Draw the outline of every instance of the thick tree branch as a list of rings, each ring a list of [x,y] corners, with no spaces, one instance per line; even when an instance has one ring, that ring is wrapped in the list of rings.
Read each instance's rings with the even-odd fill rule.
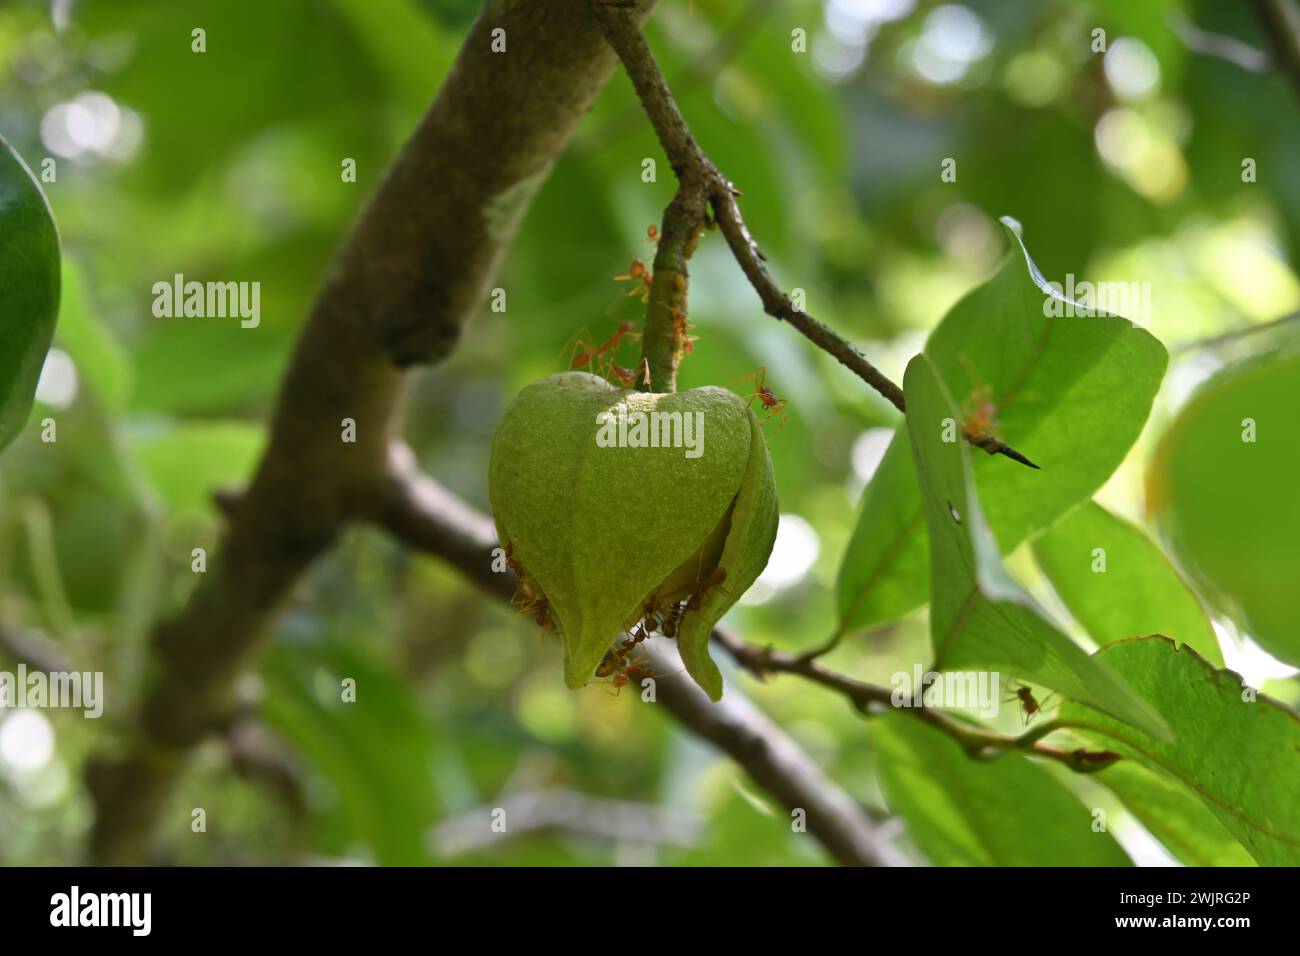
[[[8,657],[19,663],[25,664],[30,669],[47,672],[62,672],[74,670],[75,666],[54,643],[36,635],[19,630],[0,622],[0,656]]]
[[[764,266],[765,259],[745,224],[735,197],[741,194],[717,168],[694,139],[643,36],[638,23],[627,14],[625,5],[617,0],[592,0],[595,14],[610,45],[617,53],[680,183],[677,203],[684,194],[693,200],[706,199],[736,261],[759,296],[766,313],[789,324],[863,380],[901,412],[906,410],[902,389],[875,367],[854,345],[805,312],[797,310]],[[991,434],[967,435],[969,441],[991,454],[1000,454],[1034,468],[1039,467]],[[647,312],[647,336],[652,322],[664,321],[659,314]],[[671,218],[665,213],[665,229]],[[685,219],[682,225],[694,225]]]
[[[608,78],[616,62],[584,5],[558,0],[489,0],[472,26],[456,62],[433,104],[391,167],[346,243],[304,329],[280,392],[266,451],[248,491],[232,504],[225,543],[183,611],[154,632],[155,680],[143,704],[135,737],[120,758],[92,762],[86,774],[97,809],[91,856],[99,863],[136,863],[146,858],[148,836],[193,744],[231,720],[235,679],[257,659],[277,609],[303,570],[330,545],[345,522],[366,512],[388,472],[389,449],[407,366],[447,356],[480,300],[530,198]],[[506,53],[492,53],[492,30],[506,30]],[[356,443],[341,442],[343,419],[355,421]]]
[[[1252,0],[1252,4],[1271,46],[1279,66],[1286,73],[1300,96],[1300,12],[1290,0]]]

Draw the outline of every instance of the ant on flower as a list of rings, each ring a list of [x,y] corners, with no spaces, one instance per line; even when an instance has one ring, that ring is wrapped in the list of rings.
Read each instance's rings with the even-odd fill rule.
[[[709,592],[715,589],[730,597],[730,593],[722,585],[728,575],[726,569],[719,566],[704,580],[686,602],[686,610],[699,611]]]
[[[643,673],[648,667],[650,660],[643,650],[639,650],[635,645],[629,648],[626,644],[622,647],[614,646],[610,648],[595,669],[595,676],[610,687],[614,696],[618,695],[622,688],[633,680],[647,675]]]
[[[757,390],[749,396],[750,399],[757,397],[767,411],[769,419],[772,414],[779,415],[784,426],[786,420],[784,410],[789,401],[784,399],[778,399],[772,390],[765,385],[766,366],[760,366],[755,372],[743,377],[740,381],[753,380]]]
[[[592,344],[579,337],[575,347],[577,350],[570,361],[570,369],[591,368],[594,372],[608,378],[613,374],[620,382],[624,382],[624,373],[630,372],[617,364],[616,359],[618,350],[624,340],[637,340],[640,334],[633,332],[633,323],[625,320],[606,341],[598,345]]]

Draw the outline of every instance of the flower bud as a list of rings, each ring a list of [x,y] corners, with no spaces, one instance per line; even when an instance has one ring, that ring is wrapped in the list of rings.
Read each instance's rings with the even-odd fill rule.
[[[641,621],[675,633],[687,672],[715,701],[722,695],[721,675],[707,652],[712,627],[763,571],[773,546],[779,516],[771,460],[758,421],[743,398],[726,389],[711,387],[661,394],[618,390],[601,378],[582,372],[568,372],[548,377],[523,389],[506,411],[493,439],[489,476],[489,492],[499,535],[519,575],[528,609],[557,630],[564,642],[566,684],[577,689],[590,681],[599,663]]]

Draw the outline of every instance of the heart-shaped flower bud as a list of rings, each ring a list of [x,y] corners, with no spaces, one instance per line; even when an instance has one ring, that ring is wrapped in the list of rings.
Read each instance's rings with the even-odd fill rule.
[[[758,421],[743,398],[724,388],[708,387],[664,395],[616,389],[603,379],[580,371],[548,376],[524,389],[508,408],[493,438],[488,489],[501,540],[521,580],[516,602],[558,631],[564,642],[566,684],[576,689],[621,663],[628,639],[655,631],[677,639],[688,674],[716,701],[722,694],[721,675],[707,652],[711,628],[763,571],[774,543],[778,514],[771,460]]]

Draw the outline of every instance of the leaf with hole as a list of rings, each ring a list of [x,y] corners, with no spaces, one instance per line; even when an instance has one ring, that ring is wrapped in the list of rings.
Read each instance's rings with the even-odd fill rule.
[[[956,412],[931,359],[920,354],[909,363],[904,380],[908,427],[925,510],[931,552],[931,586],[930,617],[935,670],[998,669],[1018,679],[1030,680],[1088,704],[1150,734],[1163,735],[1168,731],[1156,712],[1129,688],[1114,672],[1057,630],[1005,570],[974,490],[967,443],[952,435],[945,424]]]
[[[1105,314],[1049,316],[1068,307],[1054,290],[1050,290],[1009,221],[1005,221],[1012,249],[995,274],[956,304],[930,336],[925,349],[951,394],[960,397],[971,417],[995,418],[1000,437],[1041,467],[1039,472],[1000,456],[977,455],[972,469],[998,550],[1004,554],[1080,502],[1092,496],[1124,458],[1140,432],[1165,369],[1167,354],[1158,340],[1125,319]],[[925,549],[929,546],[920,521],[922,504],[904,428],[900,428],[868,488],[838,576],[837,599],[841,631],[887,622],[923,604],[927,592]]]

